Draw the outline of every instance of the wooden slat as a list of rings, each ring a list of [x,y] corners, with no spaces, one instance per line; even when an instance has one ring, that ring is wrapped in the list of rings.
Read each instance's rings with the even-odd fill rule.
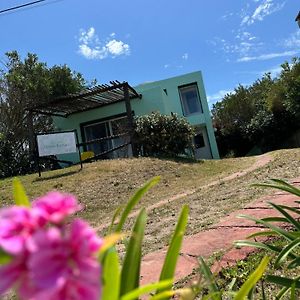
[[[141,96],[126,82],[122,83],[116,80],[117,81],[110,81],[110,85],[106,84],[99,85],[76,94],[73,94],[57,98],[49,102],[47,102],[31,107],[26,110],[33,111],[37,113],[64,116],[68,116],[68,115],[89,110],[95,108],[122,101],[124,101],[124,93],[123,88],[127,85],[130,99],[136,98]]]

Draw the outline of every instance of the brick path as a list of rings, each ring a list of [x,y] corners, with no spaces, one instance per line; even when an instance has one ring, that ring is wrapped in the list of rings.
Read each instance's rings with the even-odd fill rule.
[[[177,265],[175,279],[178,280],[191,274],[193,270],[198,267],[198,256],[208,257],[218,251],[225,251],[225,254],[220,261],[215,263],[212,268],[214,272],[225,266],[233,265],[237,260],[245,258],[251,252],[255,249],[248,247],[243,247],[239,250],[232,247],[234,241],[244,239],[249,235],[263,229],[261,226],[249,220],[237,218],[237,215],[244,214],[253,216],[257,218],[276,216],[276,211],[270,208],[267,203],[269,201],[278,204],[284,204],[300,208],[299,205],[293,202],[300,199],[298,197],[282,192],[277,192],[252,202],[244,208],[234,212],[229,215],[209,229],[194,235],[185,237],[183,243],[180,256]],[[151,253],[143,257],[141,272],[141,284],[153,282],[158,280],[165,256],[167,248]],[[300,178],[291,182],[299,185]]]

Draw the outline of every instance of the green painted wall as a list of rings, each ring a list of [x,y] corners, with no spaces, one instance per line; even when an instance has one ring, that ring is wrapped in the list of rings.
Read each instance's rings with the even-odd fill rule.
[[[141,115],[148,114],[154,111],[159,111],[164,114],[176,113],[181,116],[183,116],[183,114],[178,87],[186,84],[197,83],[202,107],[204,113],[195,114],[187,117],[187,120],[193,125],[202,127],[206,127],[208,139],[210,145],[212,158],[218,159],[219,155],[215,138],[210,114],[208,106],[201,72],[199,71],[163,80],[141,84],[135,87],[135,90],[140,94],[142,94],[142,99],[135,99],[130,102],[135,115]],[[125,107],[125,102],[120,102],[100,108],[80,113],[74,114],[66,118],[55,117],[54,122],[57,130],[67,130],[76,129],[78,133],[80,142],[81,141],[80,124],[86,122],[108,117],[126,112]],[[61,156],[62,159],[71,159],[76,161],[78,156],[74,155],[75,156],[66,155],[68,156]]]

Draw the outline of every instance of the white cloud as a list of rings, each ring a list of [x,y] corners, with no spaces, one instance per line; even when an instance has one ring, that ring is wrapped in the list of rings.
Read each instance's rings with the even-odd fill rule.
[[[282,66],[275,66],[271,68],[260,72],[260,74],[261,76],[267,73],[270,73],[273,78],[278,76],[281,73],[282,69],[283,71]],[[293,66],[293,63],[289,63],[289,65],[292,69]]]
[[[122,41],[115,39],[116,33],[111,33],[108,38],[104,41],[100,41],[100,40],[96,32],[94,27],[91,27],[87,30],[81,29],[80,34],[78,39],[79,43],[78,49],[78,53],[88,59],[98,59],[102,60],[108,57],[112,57],[114,58],[118,56],[125,55],[130,55],[130,46]]]
[[[124,42],[113,39],[112,41],[107,42],[106,47],[107,51],[114,56],[127,55],[131,54],[130,53],[130,49],[129,45],[124,43]]]
[[[296,32],[292,34],[285,40],[284,39],[283,45],[287,48],[299,48],[300,46],[300,30],[297,30]]]
[[[284,51],[286,52],[274,53],[264,54],[256,56],[245,56],[238,59],[237,58],[237,62],[246,62],[258,60],[267,60],[279,57],[284,57],[297,55],[298,51]]]
[[[248,55],[251,53],[255,53],[260,52],[264,44],[255,36],[251,33],[247,31],[241,30],[236,31],[238,32],[234,32],[234,36],[232,40],[228,40],[217,38],[213,41],[211,43],[213,46],[223,50],[226,54],[233,55],[238,55],[238,57],[250,56]]]
[[[245,9],[242,14],[242,16],[241,14],[242,20],[241,25],[250,25],[256,22],[257,21],[263,21],[265,17],[266,17],[280,10],[284,7],[285,3],[285,1],[280,3],[275,4],[273,0],[262,0],[260,4],[255,8],[254,12],[249,14],[245,13]],[[260,1],[253,1],[258,3]]]
[[[267,73],[270,73],[273,78],[278,76],[282,70],[282,67],[280,66],[277,66],[273,67],[269,69],[259,72],[260,74],[258,75],[262,76]]]
[[[187,60],[188,60],[189,56],[188,53],[184,53],[182,56],[182,59]]]
[[[230,13],[227,13],[221,17],[221,19],[226,21],[227,20],[233,16],[234,16],[234,13],[232,12],[228,12]]]
[[[78,52],[83,56],[88,59],[103,59],[107,57],[108,55],[107,50],[104,46],[102,49],[92,48],[85,44],[80,44],[79,47]]]
[[[207,100],[210,105],[216,103],[217,101],[221,101],[226,94],[232,93],[235,91],[233,90],[219,90],[218,92],[211,95],[207,95]]]

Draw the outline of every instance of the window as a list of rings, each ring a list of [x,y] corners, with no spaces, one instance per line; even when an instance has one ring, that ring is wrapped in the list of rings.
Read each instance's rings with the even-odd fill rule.
[[[102,123],[97,123],[89,125],[84,127],[85,137],[86,142],[90,141],[107,137],[110,135],[109,132],[109,128],[108,123],[104,122]],[[93,151],[96,155],[106,151],[110,148],[110,142],[109,140],[105,140],[100,143],[91,144],[87,145],[87,150],[89,151]]]
[[[198,133],[195,137],[194,135],[194,144],[196,149],[200,148],[205,147],[205,145],[204,138],[202,133]]]
[[[181,100],[183,110],[183,114],[186,116],[193,114],[199,113],[203,113],[202,109],[199,95],[198,91],[197,84],[193,84],[187,86],[179,87],[179,92]]]

